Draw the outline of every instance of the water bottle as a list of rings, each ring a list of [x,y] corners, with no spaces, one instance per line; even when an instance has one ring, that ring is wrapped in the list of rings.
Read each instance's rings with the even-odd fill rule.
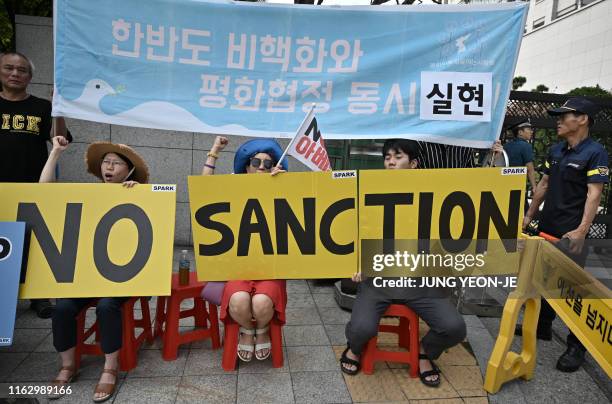
[[[182,250],[180,259],[179,264],[179,285],[184,286],[189,285],[190,262],[188,255],[188,250]]]

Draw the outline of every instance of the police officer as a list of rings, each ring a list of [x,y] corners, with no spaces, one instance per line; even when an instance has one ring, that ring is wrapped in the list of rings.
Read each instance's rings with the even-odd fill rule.
[[[539,222],[539,230],[559,238],[568,239],[570,257],[583,267],[587,252],[582,249],[582,245],[598,209],[604,184],[609,182],[608,154],[603,146],[589,137],[589,130],[599,109],[594,103],[582,97],[570,98],[563,106],[547,111],[551,115],[557,117],[557,132],[563,141],[551,147],[545,165],[544,174],[535,191],[532,203],[524,219],[523,228],[528,226],[542,202],[544,203]],[[577,371],[584,361],[585,348],[571,331],[567,338],[567,349],[559,359],[556,366],[560,371],[569,372]],[[538,339],[551,340],[551,325],[556,313],[546,301],[542,301],[537,333]]]
[[[533,136],[533,128],[528,118],[508,128],[513,132],[514,139],[503,146],[509,158],[509,167],[527,167],[527,176],[532,190],[536,190],[536,178],[535,174],[533,150],[531,144],[529,143]]]

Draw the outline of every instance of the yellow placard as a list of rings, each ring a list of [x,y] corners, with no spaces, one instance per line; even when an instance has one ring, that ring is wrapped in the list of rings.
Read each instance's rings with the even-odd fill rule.
[[[542,241],[535,264],[533,279],[533,283],[538,291],[547,301],[568,327],[583,344],[608,375],[612,378],[612,291],[575,263],[561,251],[548,242]]]
[[[522,224],[525,178],[524,169],[494,168],[476,168],[470,169],[396,170],[377,170],[361,171],[359,178],[359,224],[361,252],[360,269],[369,276],[442,276],[491,275],[517,272],[518,268],[517,238]],[[443,271],[427,273],[423,272],[432,266]],[[389,247],[384,247],[382,240],[394,240]],[[374,250],[384,249],[387,254],[375,254]],[[421,272],[412,272],[411,262],[417,262],[413,265]],[[389,267],[381,270],[386,257]]]
[[[495,274],[516,272],[518,265],[516,242],[521,223],[523,207],[524,170],[492,168],[488,169],[412,170],[370,170],[357,172],[288,173],[277,176],[249,175],[189,176],[190,203],[195,252],[199,278],[203,280],[333,278],[349,276],[358,270],[359,242],[369,239],[379,241],[387,235],[391,238],[404,240],[466,239],[471,248],[481,248],[475,239],[483,239],[488,253],[496,249],[498,257]],[[454,254],[455,267],[461,267],[466,255]],[[492,240],[500,240],[494,248],[490,245]],[[359,206],[357,210],[357,193],[359,193]],[[479,275],[490,274],[482,270]],[[395,228],[389,234],[389,226]],[[468,271],[461,275],[474,274]]]
[[[20,298],[98,297],[126,296],[169,295],[171,277],[175,219],[176,191],[174,185],[162,185],[140,184],[128,189],[119,184],[18,184],[0,183],[0,221],[22,221],[27,223],[26,239],[30,240],[26,272],[22,276]]]
[[[357,211],[356,207],[357,185],[355,172],[342,175],[330,172],[283,173],[274,177],[267,175],[234,175],[190,176],[188,180],[196,265],[199,280],[347,278],[354,272],[357,266]]]

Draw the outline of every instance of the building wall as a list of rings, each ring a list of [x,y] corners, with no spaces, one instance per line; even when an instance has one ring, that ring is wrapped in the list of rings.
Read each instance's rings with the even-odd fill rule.
[[[59,165],[59,182],[96,182],[97,178],[87,173],[84,162],[84,156],[87,146],[93,141],[110,141],[129,145],[142,155],[149,166],[152,183],[177,184],[177,197],[175,243],[181,245],[192,245],[190,216],[187,185],[187,176],[200,174],[208,152],[215,138],[213,134],[157,130],[105,124],[67,118],[67,125],[74,138],[74,142],[62,156]],[[53,77],[53,34],[52,19],[48,18],[25,16],[16,16],[16,46],[18,51],[28,56],[34,64],[35,71],[29,91],[33,95],[51,100]],[[220,174],[232,173],[233,159],[237,146],[249,138],[233,135],[228,146],[219,159],[216,172]],[[291,171],[307,171],[308,169],[291,157],[289,163]],[[287,146],[287,140],[280,140],[281,146]]]
[[[530,90],[541,84],[546,85],[552,93],[565,93],[576,87],[600,85],[603,89],[612,90],[612,0],[531,0],[526,26],[526,32],[523,38],[515,76],[523,76],[528,80],[521,90]],[[542,19],[544,20],[544,25],[534,28]]]
[[[531,90],[544,83],[552,93],[565,93],[577,87],[598,85],[612,92],[612,0],[449,0],[449,4],[463,4],[467,3],[475,5],[521,1],[526,1],[530,3],[525,29],[515,74],[526,78],[527,82],[520,90]]]

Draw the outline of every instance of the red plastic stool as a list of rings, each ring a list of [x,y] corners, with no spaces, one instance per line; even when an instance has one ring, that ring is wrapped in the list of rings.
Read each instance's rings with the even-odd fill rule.
[[[122,304],[122,344],[119,354],[120,371],[129,371],[133,369],[137,366],[137,352],[142,344],[146,339],[150,344],[153,340],[150,313],[148,302],[148,297],[133,297]],[[94,355],[104,355],[99,344],[98,324],[97,320],[92,326],[86,329],[85,324],[86,313],[89,308],[96,306],[98,300],[94,300],[83,308],[77,316],[77,344],[75,348],[75,365],[77,369],[80,367],[81,355],[85,354]],[[134,318],[134,306],[137,301],[140,301],[142,316],[139,320]],[[94,333],[95,343],[85,343]],[[136,328],[143,328],[141,334],[136,338]]]
[[[178,273],[173,274],[172,281],[171,296],[158,296],[154,336],[162,335],[163,344],[162,356],[164,360],[170,361],[177,359],[179,345],[210,338],[214,349],[220,348],[219,324],[217,310],[217,306],[205,301],[201,298],[201,295],[205,282],[198,282],[196,273],[191,271],[188,285],[179,285]],[[179,323],[181,318],[194,317],[195,325],[197,329],[181,333],[179,331]],[[187,310],[180,310],[182,300],[194,298],[194,307]]]
[[[237,323],[228,315],[224,323],[224,347],[222,361],[222,366],[225,371],[231,371],[235,370],[237,358],[237,348],[239,336],[239,331],[240,325]],[[270,335],[272,364],[274,368],[279,368],[283,366],[282,335],[282,325],[274,317],[270,322]],[[255,357],[253,360],[257,360]]]
[[[378,361],[384,361],[405,363],[410,365],[410,376],[415,379],[418,375],[419,361],[419,322],[418,317],[411,309],[404,305],[396,304],[392,304],[387,309],[383,316],[390,316],[399,317],[399,325],[394,325],[380,324],[378,328],[380,332],[390,332],[398,334],[399,338],[399,346],[406,348],[409,352],[397,352],[381,350],[377,348],[377,337],[371,338],[362,354],[362,369],[365,374],[373,374],[374,370],[374,363]]]

